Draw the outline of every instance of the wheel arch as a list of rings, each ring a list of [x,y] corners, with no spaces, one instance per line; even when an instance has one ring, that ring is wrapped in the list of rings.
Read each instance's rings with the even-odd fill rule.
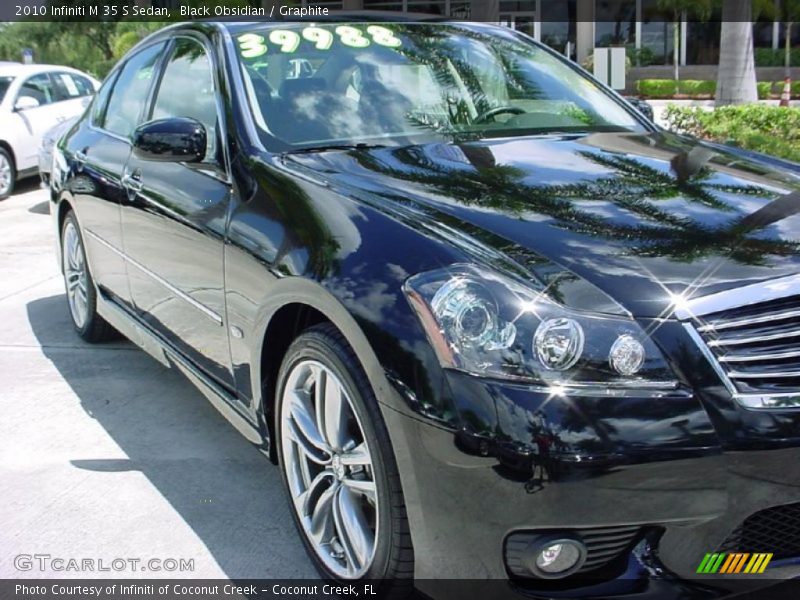
[[[254,338],[257,342],[254,346],[251,360],[253,397],[257,399],[256,408],[260,426],[266,427],[271,440],[275,439],[272,422],[277,374],[284,356],[290,345],[305,329],[322,322],[329,322],[342,334],[356,355],[380,404],[389,403],[385,400],[392,397],[391,387],[376,354],[363,331],[353,316],[342,303],[320,284],[304,279],[292,277],[278,280],[268,302],[261,310]],[[274,444],[270,444],[270,457],[275,460]]]
[[[13,149],[10,143],[0,138],[0,148],[4,149],[9,155],[12,160],[15,171],[17,163],[15,154]]]

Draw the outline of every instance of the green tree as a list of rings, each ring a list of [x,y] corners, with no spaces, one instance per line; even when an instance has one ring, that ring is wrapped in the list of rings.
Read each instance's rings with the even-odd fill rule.
[[[784,62],[786,77],[790,77],[791,57],[791,41],[792,31],[794,24],[800,21],[800,0],[781,0],[781,10],[780,17],[784,24],[785,34],[784,57]]]
[[[164,23],[152,22],[88,22],[84,23],[70,22],[18,22],[0,25],[0,60],[20,61],[23,48],[33,48],[35,62],[43,64],[63,64],[82,70],[102,79],[119,59],[136,43],[150,33],[162,27]]]
[[[791,56],[791,37],[794,26],[800,19],[800,0],[780,0],[775,3],[762,0],[754,0],[758,3],[754,7],[773,19],[782,23],[784,28],[784,56],[785,76],[790,78]]]

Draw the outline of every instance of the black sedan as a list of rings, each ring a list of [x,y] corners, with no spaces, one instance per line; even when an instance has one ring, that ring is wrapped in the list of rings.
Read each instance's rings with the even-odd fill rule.
[[[500,591],[540,596],[711,597],[795,574],[800,550],[800,213],[798,169],[667,133],[563,58],[515,31],[484,24],[363,21],[303,23],[200,23],[172,26],[142,41],[109,75],[86,115],[61,139],[54,160],[51,205],[72,320],[80,337],[98,343],[119,330],[164,363],[183,371],[233,423],[279,465],[298,532],[323,575],[340,580],[379,579],[388,587],[414,576],[419,587],[434,595],[438,579],[501,580]]]

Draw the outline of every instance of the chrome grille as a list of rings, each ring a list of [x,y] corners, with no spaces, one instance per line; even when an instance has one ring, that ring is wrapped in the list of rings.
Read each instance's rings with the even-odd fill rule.
[[[739,394],[800,394],[800,296],[791,296],[704,315],[696,320],[696,330]]]

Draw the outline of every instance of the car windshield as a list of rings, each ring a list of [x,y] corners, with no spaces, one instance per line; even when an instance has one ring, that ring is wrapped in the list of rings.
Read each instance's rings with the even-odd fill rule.
[[[0,75],[0,102],[2,102],[14,78],[10,76],[4,76]]]
[[[341,25],[289,24],[281,28],[262,27],[236,33],[235,40],[255,118],[269,149],[292,150],[354,145],[393,145],[432,140],[476,139],[549,133],[615,131],[641,131],[644,127],[622,104],[559,56],[508,29],[467,24],[360,24]]]

